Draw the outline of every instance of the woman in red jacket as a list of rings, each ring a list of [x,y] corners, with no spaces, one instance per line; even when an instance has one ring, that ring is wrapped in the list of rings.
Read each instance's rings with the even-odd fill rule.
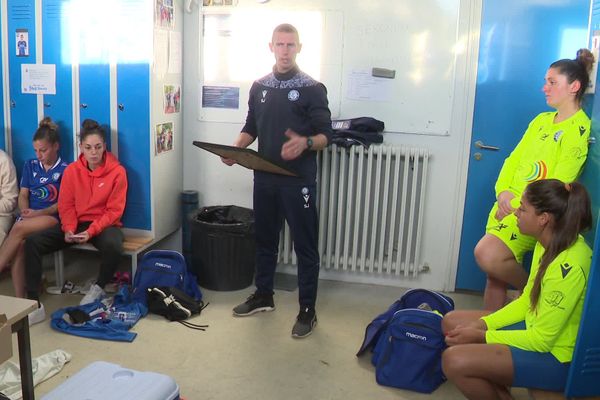
[[[80,137],[80,155],[78,160],[68,166],[64,172],[58,202],[58,208],[61,224],[31,236],[26,241],[25,247],[26,257],[26,282],[28,298],[38,301],[40,307],[29,316],[30,324],[43,321],[45,317],[45,311],[39,300],[39,289],[42,271],[42,256],[75,244],[89,242],[99,250],[101,259],[100,269],[96,282],[79,304],[87,304],[101,299],[105,295],[104,286],[111,280],[123,252],[123,234],[119,228],[121,224],[120,220],[126,204],[127,180],[125,169],[111,153],[106,150],[105,132],[95,120],[84,120]]]

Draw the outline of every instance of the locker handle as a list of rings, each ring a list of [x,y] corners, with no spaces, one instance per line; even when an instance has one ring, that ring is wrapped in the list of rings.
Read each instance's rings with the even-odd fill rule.
[[[500,148],[496,146],[492,146],[486,145],[481,141],[477,141],[474,143],[476,147],[481,149],[492,150],[496,151],[500,150]]]
[[[120,111],[123,111],[124,109],[124,104],[120,103],[119,105],[118,103],[118,107]]]
[[[46,109],[47,108],[51,107],[51,103],[45,102],[47,103],[43,103],[43,105]]]
[[[591,135],[588,139],[588,145],[592,145],[596,143],[596,139],[595,137],[591,137]]]
[[[85,103],[81,103],[80,106],[82,109],[87,109],[88,105]]]
[[[15,108],[16,106],[16,102],[13,100],[10,101],[10,106],[11,108]]]

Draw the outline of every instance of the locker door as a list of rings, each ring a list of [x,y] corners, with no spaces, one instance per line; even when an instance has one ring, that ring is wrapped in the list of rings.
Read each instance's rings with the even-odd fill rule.
[[[54,64],[56,68],[56,95],[43,95],[44,115],[50,117],[58,124],[61,142],[60,153],[63,160],[70,162],[74,159],[73,137],[72,70],[70,55],[71,47],[70,39],[66,28],[68,24],[66,9],[67,0],[42,0],[42,47],[44,64]]]
[[[0,98],[0,110],[3,110],[0,113],[0,149],[7,151],[7,142],[6,140],[8,132],[5,122],[4,113],[4,97],[3,94]],[[3,65],[2,63],[4,52],[6,49],[4,45],[2,40],[0,38],[0,71],[4,71]],[[3,5],[0,5],[0,20],[1,22],[5,12]],[[2,82],[2,93],[5,93],[6,88]],[[4,75],[4,72],[1,73]],[[4,79],[1,81],[4,82]]]
[[[35,7],[35,0],[11,0],[7,5],[7,43],[10,93],[9,93],[11,126],[10,131],[12,146],[12,157],[18,173],[19,178],[25,161],[34,157],[32,145],[32,137],[38,125],[37,95],[27,94],[21,94],[21,64],[35,64],[36,60]]]
[[[150,99],[149,90],[150,68],[149,64],[128,64],[124,63],[117,65],[118,137],[118,150],[119,160],[127,170],[128,180],[127,204],[123,218],[124,227],[147,230],[151,230],[152,225],[151,214],[151,198],[150,194],[151,186],[150,139],[151,135],[150,122]]]
[[[79,66],[79,103],[80,123],[87,119],[91,119],[95,120],[101,125],[105,127],[107,135],[106,139],[107,143],[107,149],[111,149],[110,141],[111,137],[110,114],[110,71],[109,64],[96,61],[89,62],[82,60]]]

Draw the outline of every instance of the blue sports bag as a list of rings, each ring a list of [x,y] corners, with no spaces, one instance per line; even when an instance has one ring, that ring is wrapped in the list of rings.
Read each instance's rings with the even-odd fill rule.
[[[184,292],[195,300],[198,301],[202,300],[202,295],[197,283],[196,277],[187,269],[186,262],[182,254],[176,251],[168,250],[152,250],[143,255],[134,277],[133,286],[132,299],[146,305],[146,289],[150,287],[174,287]]]

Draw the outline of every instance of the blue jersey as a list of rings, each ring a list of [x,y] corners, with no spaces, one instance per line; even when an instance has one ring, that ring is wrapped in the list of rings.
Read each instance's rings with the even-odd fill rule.
[[[62,177],[67,164],[59,157],[55,164],[47,171],[36,158],[25,162],[21,180],[20,187],[29,189],[29,208],[36,210],[44,209],[54,205],[57,201]]]

